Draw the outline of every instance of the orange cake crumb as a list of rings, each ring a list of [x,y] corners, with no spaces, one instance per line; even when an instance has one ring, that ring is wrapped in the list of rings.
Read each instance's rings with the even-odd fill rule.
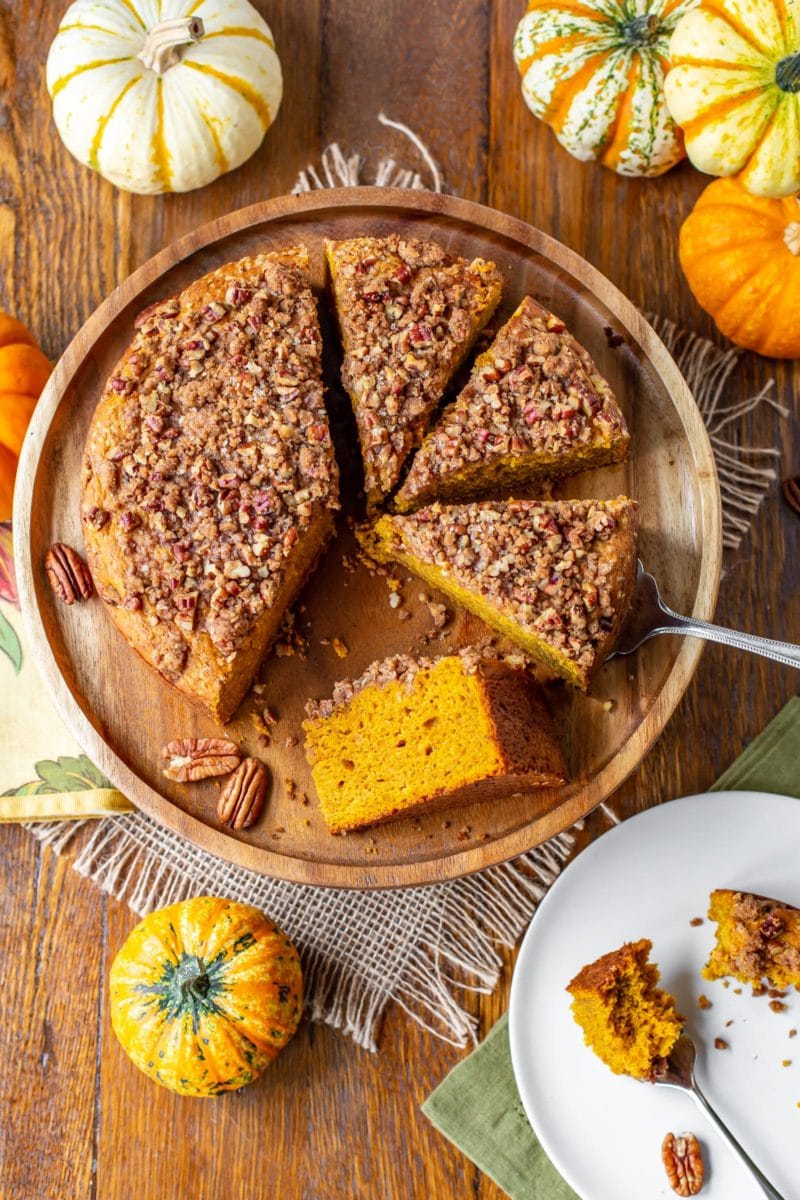
[[[633,943],[628,943],[583,968],[566,988],[574,998],[571,1007],[575,1021],[583,1030],[585,1042],[614,1073],[645,1079],[649,1077],[657,1060],[668,1057],[682,1032],[684,1020],[677,1012],[674,998],[657,986],[660,975],[657,965],[648,961],[652,943],[646,938]]]
[[[307,753],[323,816],[332,833],[353,830],[433,807],[442,807],[564,783],[567,773],[547,708],[537,686],[526,673],[471,651],[434,660],[397,656],[372,665],[359,680],[338,683],[332,699],[308,705],[309,719],[304,723]]]
[[[730,976],[760,989],[765,979],[773,988],[800,987],[800,910],[783,902],[754,894],[719,888],[710,895],[709,917],[717,923],[716,944],[703,973],[706,978],[713,979]]]

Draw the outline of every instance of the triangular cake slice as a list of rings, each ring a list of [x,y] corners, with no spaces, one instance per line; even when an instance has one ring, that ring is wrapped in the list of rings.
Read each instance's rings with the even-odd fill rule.
[[[437,499],[448,502],[508,491],[541,477],[553,478],[624,460],[630,440],[626,424],[613,393],[586,350],[571,335],[561,320],[528,296],[502,328],[488,350],[477,359],[467,384],[425,439],[396,498],[397,511],[409,511]]]
[[[87,440],[82,487],[82,517],[89,562],[97,589],[128,642],[172,684],[224,722],[243,697],[287,610],[333,529],[332,513],[338,506],[338,477],[323,399],[320,329],[307,274],[307,252],[300,247],[232,262],[193,283],[177,297],[154,305],[139,316],[134,338],[109,379],[92,420]]]
[[[628,610],[636,575],[636,502],[620,496],[617,500],[495,501],[452,506],[432,505],[409,515],[385,515],[359,533],[362,546],[378,561],[399,563],[521,646],[530,655],[573,684],[586,690],[592,675],[610,649]]]
[[[409,452],[421,442],[430,419],[453,376],[500,300],[501,280],[494,263],[451,256],[435,243],[392,235],[385,238],[363,238],[325,244],[344,352],[342,379],[352,403],[362,451],[368,504],[373,507],[395,488]]]

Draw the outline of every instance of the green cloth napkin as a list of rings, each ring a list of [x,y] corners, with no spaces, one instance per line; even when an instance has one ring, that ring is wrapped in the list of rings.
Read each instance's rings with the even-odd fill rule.
[[[428,1119],[514,1200],[577,1200],[576,1195],[550,1162],[526,1119],[514,1078],[509,1050],[508,1021],[506,1014],[498,1020],[481,1046],[455,1067],[421,1107]],[[711,790],[753,790],[800,797],[800,698],[793,698],[720,778]]]

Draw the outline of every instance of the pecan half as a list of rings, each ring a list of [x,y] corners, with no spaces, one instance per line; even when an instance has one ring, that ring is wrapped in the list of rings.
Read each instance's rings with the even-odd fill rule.
[[[177,782],[197,781],[214,776],[227,775],[241,763],[241,753],[237,745],[228,739],[216,738],[191,738],[172,741],[165,746],[162,752],[163,757],[170,760],[163,772],[166,777]]]
[[[217,814],[220,822],[236,830],[246,828],[254,824],[261,814],[265,800],[268,781],[267,769],[260,760],[253,758],[246,758],[240,764],[225,785],[220,795],[217,808]]]
[[[86,600],[94,594],[94,586],[88,566],[77,551],[64,543],[54,543],[45,556],[44,566],[51,588],[58,598],[69,606],[77,600]]]
[[[690,1197],[699,1194],[703,1184],[704,1174],[704,1166],[700,1144],[694,1134],[687,1132],[677,1136],[670,1132],[666,1135],[662,1144],[662,1159],[670,1185],[675,1193],[681,1197]]]

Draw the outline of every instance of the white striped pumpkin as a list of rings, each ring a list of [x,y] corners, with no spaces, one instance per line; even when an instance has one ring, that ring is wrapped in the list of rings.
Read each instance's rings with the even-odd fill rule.
[[[621,174],[632,176],[658,176],[684,157],[682,138],[666,108],[663,91],[669,41],[678,19],[695,5],[698,0],[530,0],[527,12],[518,25],[514,42],[514,56],[522,76],[524,100],[535,114],[552,127],[559,141],[572,155],[583,161],[598,161]]]
[[[671,114],[683,128],[688,156],[698,169],[716,176],[737,175],[745,189],[755,195],[777,198],[800,192],[800,0],[706,0],[678,23],[671,41],[672,68],[664,85]]]
[[[123,189],[140,193],[184,191],[200,187],[244,162],[256,151],[274,118],[282,96],[282,73],[269,27],[248,0],[75,0],[64,16],[47,58],[47,82],[58,132],[73,155]]]

